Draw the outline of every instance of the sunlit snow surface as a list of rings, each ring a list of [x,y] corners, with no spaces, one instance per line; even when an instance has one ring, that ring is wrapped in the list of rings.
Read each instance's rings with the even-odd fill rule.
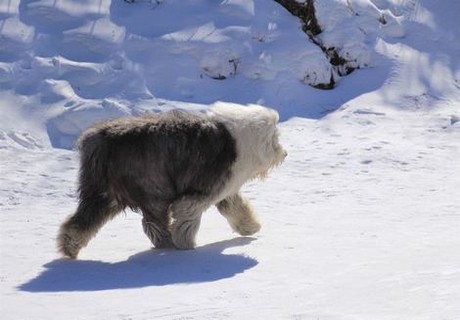
[[[307,85],[329,79],[331,67],[324,55],[300,29],[300,22],[274,1],[259,0],[193,1],[166,0],[160,1],[34,1],[0,0],[0,307],[1,319],[334,319],[458,319],[460,315],[460,55],[459,3],[455,1],[415,0],[316,0],[317,15],[324,32],[317,36],[325,45],[337,47],[344,56],[356,59],[356,72],[339,79],[336,89],[324,92]],[[62,260],[54,247],[57,230],[64,218],[75,210],[78,155],[72,149],[75,138],[88,125],[107,118],[176,108],[200,110],[216,100],[263,104],[277,109],[281,116],[281,140],[289,154],[284,164],[273,172],[266,181],[254,181],[244,186],[243,193],[251,199],[264,228],[253,237],[238,238],[214,208],[205,213],[198,237],[198,248],[192,251],[153,250],[142,230],[139,214],[128,212],[106,225],[76,261]]]

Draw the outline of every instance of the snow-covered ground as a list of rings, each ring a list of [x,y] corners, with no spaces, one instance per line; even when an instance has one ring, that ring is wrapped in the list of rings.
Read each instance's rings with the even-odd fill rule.
[[[324,45],[333,46],[359,69],[344,78],[337,75],[321,50],[300,30],[300,22],[274,1],[262,0],[186,1],[173,0],[124,2],[120,0],[40,1],[0,0],[0,319],[305,319],[460,319],[460,29],[458,25],[459,1],[411,0],[316,0],[318,20],[324,32],[317,36]],[[192,251],[153,250],[142,231],[139,214],[128,212],[106,225],[75,261],[61,259],[55,249],[55,238],[60,222],[76,208],[77,153],[71,149],[76,136],[91,123],[115,116],[174,108],[203,109],[216,100],[244,103],[260,103],[277,109],[281,116],[282,143],[290,154],[266,181],[253,181],[243,188],[259,215],[264,228],[253,237],[237,237],[214,208],[205,213],[198,237],[198,248]],[[332,74],[337,81],[336,89],[324,91],[308,86],[329,80]]]

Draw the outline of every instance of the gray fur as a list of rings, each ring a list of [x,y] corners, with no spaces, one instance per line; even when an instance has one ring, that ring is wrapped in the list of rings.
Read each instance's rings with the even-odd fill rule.
[[[195,237],[199,228],[202,213],[212,205],[217,204],[218,209],[227,219],[234,230],[243,235],[248,235],[258,231],[260,227],[247,200],[236,194],[229,194],[223,191],[233,175],[232,169],[238,157],[236,141],[224,123],[206,114],[190,113],[174,111],[160,114],[121,118],[99,124],[85,131],[77,143],[80,151],[79,202],[77,210],[61,225],[58,237],[58,248],[62,254],[71,258],[76,258],[79,252],[106,222],[128,207],[135,211],[139,211],[143,214],[142,224],[144,232],[156,248],[175,247],[179,249],[192,249],[195,245]]]

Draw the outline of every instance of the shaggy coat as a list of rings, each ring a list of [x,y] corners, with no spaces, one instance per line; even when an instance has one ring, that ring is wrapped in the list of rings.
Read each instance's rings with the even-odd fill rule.
[[[62,254],[75,259],[79,252],[105,223],[127,207],[143,213],[142,223],[144,231],[156,248],[175,247],[179,249],[192,249],[195,245],[195,236],[199,227],[202,213],[212,205],[216,205],[219,211],[228,221],[233,230],[242,235],[251,235],[261,228],[248,201],[238,191],[246,181],[259,177],[264,177],[271,168],[281,163],[286,155],[279,143],[276,125],[279,116],[275,111],[259,106],[245,107],[218,102],[206,113],[191,113],[176,111],[133,117],[120,118],[93,126],[84,132],[77,143],[80,153],[79,200],[77,211],[62,224],[58,237],[58,247]]]

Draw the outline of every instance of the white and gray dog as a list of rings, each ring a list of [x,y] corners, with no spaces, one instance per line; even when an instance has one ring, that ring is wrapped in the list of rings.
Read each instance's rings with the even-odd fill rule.
[[[261,227],[248,201],[239,192],[242,185],[251,179],[265,177],[269,170],[282,162],[287,154],[279,143],[276,125],[279,119],[276,111],[256,105],[242,106],[220,102],[215,104],[205,113],[192,113],[176,111],[111,120],[91,127],[84,132],[77,143],[80,151],[79,203],[76,213],[72,215],[62,224],[58,237],[58,248],[62,254],[75,259],[79,252],[105,223],[127,207],[143,213],[142,225],[145,233],[156,248],[175,247],[179,249],[192,249],[195,245],[195,237],[199,227],[202,213],[212,205],[216,205],[218,210],[228,221],[233,230],[241,235],[251,235],[257,232]]]

